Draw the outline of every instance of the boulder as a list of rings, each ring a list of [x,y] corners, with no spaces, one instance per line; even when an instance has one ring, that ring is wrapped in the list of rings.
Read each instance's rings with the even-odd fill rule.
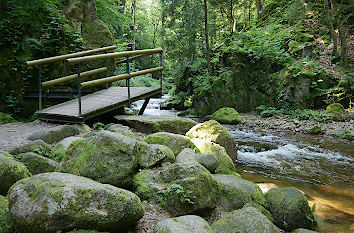
[[[220,200],[222,206],[226,211],[230,211],[241,208],[247,203],[252,201],[265,207],[265,200],[262,193],[261,189],[255,184],[249,181],[239,178],[235,176],[225,175],[213,175],[214,177],[222,187],[221,191],[222,193]]]
[[[9,233],[13,232],[13,226],[12,222],[10,218],[8,206],[8,202],[5,197],[0,195],[0,232],[3,233]]]
[[[208,141],[213,142],[222,146],[225,148],[227,153],[232,160],[233,161],[237,160],[237,146],[235,141],[231,133],[224,127],[221,124],[214,120],[211,120],[200,124],[198,124],[191,129],[186,133],[186,136],[192,139],[202,139]]]
[[[165,219],[157,223],[157,224],[154,228],[154,229],[153,233],[164,233],[168,232],[175,233],[213,233],[213,232],[207,221],[200,217],[195,215],[187,215],[185,216]]]
[[[265,194],[265,198],[268,208],[272,215],[274,219],[274,223],[279,227],[287,231],[291,231],[298,228],[303,228],[312,229],[315,225],[314,217],[312,212],[308,204],[308,200],[300,191],[295,188],[272,188]]]
[[[102,130],[95,135],[91,137],[78,140],[73,142],[66,151],[61,163],[58,171],[72,174],[87,177],[102,183],[107,183],[119,187],[127,187],[130,185],[138,163],[135,148],[136,141],[125,136],[108,131]]]
[[[294,233],[318,233],[318,232],[306,229],[302,228],[299,228],[291,232]]]
[[[14,159],[11,155],[6,153],[7,152],[2,152],[0,155],[0,194],[5,195],[7,194],[9,188],[16,182],[21,179],[31,176],[30,172],[28,170],[25,165],[21,163]]]
[[[188,148],[186,148],[179,153],[176,158],[176,162],[181,163],[191,162],[192,163],[198,163],[200,164],[210,171],[211,173],[215,173],[215,171],[219,164],[219,157],[215,155],[211,154],[196,154],[192,149]]]
[[[9,153],[13,155],[29,152],[34,152],[41,155],[50,155],[52,148],[52,147],[42,140],[36,140],[22,146],[12,149]]]
[[[184,135],[190,129],[198,123],[192,120],[187,118],[183,118],[166,116],[140,116],[132,115],[130,116],[116,116],[116,117],[120,123],[128,126],[137,130],[137,131],[149,134],[157,132],[167,132]]]
[[[51,158],[56,160],[56,161],[60,162],[64,156],[66,151],[73,142],[78,140],[82,139],[82,137],[78,137],[72,136],[73,137],[69,137],[65,138],[59,142],[57,144],[51,151]]]
[[[255,208],[261,213],[267,217],[271,222],[274,222],[274,218],[272,217],[271,213],[262,206],[261,205],[256,203],[252,201],[247,203],[242,207],[244,208],[251,207]]]
[[[242,120],[238,112],[233,108],[221,108],[215,112],[211,115],[210,119],[214,120],[222,124],[238,124],[242,122]]]
[[[135,134],[131,131],[129,127],[121,125],[122,124],[114,124],[110,126],[106,129],[109,131],[116,133],[118,133],[131,138],[133,139],[137,139],[135,137]]]
[[[158,203],[164,208],[169,211],[171,215],[176,216],[195,213],[202,213],[215,207],[220,194],[220,187],[215,179],[204,167],[197,163],[175,163],[152,170],[143,170],[135,175],[133,183],[135,188],[135,192],[140,198],[153,200]]]
[[[15,158],[26,166],[30,173],[35,174],[43,173],[48,172],[53,172],[56,168],[58,165],[58,163],[48,158],[44,157],[32,152],[29,152],[20,154],[12,156]]]
[[[251,207],[248,207],[237,210],[235,210],[227,214],[215,222],[211,227],[213,232],[222,233],[236,233],[234,232],[241,233],[280,233],[276,226],[265,216],[259,212],[256,208]]]
[[[236,171],[236,170],[235,166],[233,162],[226,152],[225,148],[215,143],[208,141],[200,139],[190,139],[202,154],[212,154],[216,156],[219,160],[219,162],[215,170],[216,175],[217,174],[224,174],[229,175],[240,176]]]
[[[69,125],[61,125],[49,130],[40,131],[33,134],[27,137],[28,140],[33,141],[38,140],[42,140],[50,144],[58,142],[63,139],[67,137],[76,135],[80,133],[79,129],[77,126]]]
[[[9,208],[11,217],[18,229],[24,233],[32,233],[37,232],[46,233],[50,233],[58,231],[69,231],[75,229],[91,229],[101,231],[107,231],[118,232],[136,223],[144,214],[144,209],[139,198],[134,193],[106,184],[102,184],[86,178],[64,173],[55,173],[43,173],[17,182],[9,191]]]
[[[74,230],[66,233],[110,233],[108,232],[104,232],[93,230],[85,230],[79,229],[81,230]]]
[[[156,133],[146,136],[144,139],[144,141],[150,144],[157,144],[164,145],[168,147],[172,150],[175,155],[178,155],[182,150],[186,148],[190,148],[195,149],[194,145],[188,137],[177,134],[170,133],[164,132],[158,132],[160,133]]]
[[[165,162],[169,162],[173,163],[175,161],[175,157],[171,149],[163,145],[155,144],[148,144],[144,142],[137,142],[136,147],[136,151],[138,159],[138,163],[141,168],[150,168],[155,167]]]
[[[326,111],[333,112],[343,111],[344,109],[344,107],[339,103],[333,103],[331,104],[326,107]]]

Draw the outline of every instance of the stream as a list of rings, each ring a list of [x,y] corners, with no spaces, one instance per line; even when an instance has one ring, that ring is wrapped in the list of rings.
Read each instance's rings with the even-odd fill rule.
[[[254,131],[242,129],[238,126],[224,125],[233,135],[238,146],[238,158],[236,162],[236,168],[243,178],[257,183],[264,192],[273,187],[295,187],[304,192],[308,198],[310,206],[315,205],[315,214],[319,215],[324,221],[323,232],[354,232],[354,142],[304,134],[269,130]],[[159,110],[160,103],[169,97],[164,95],[161,99],[151,99],[145,111],[144,115],[162,116],[166,115],[171,116],[177,116],[178,111]],[[139,109],[144,101],[138,101],[133,108]]]

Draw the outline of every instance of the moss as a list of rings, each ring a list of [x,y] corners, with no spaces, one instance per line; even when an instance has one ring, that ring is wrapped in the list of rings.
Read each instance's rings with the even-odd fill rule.
[[[221,124],[214,120],[211,120],[200,124],[198,124],[191,129],[186,133],[186,136],[192,139],[196,138],[197,139],[201,139],[218,144],[226,149],[227,154],[233,161],[237,160],[237,146],[235,141],[231,133],[224,127]]]
[[[63,159],[65,155],[65,151],[63,145],[59,144],[57,144],[51,151],[51,156],[49,157],[59,162]]]
[[[243,206],[243,208],[252,207],[256,208],[258,210],[264,215],[272,222],[274,222],[274,219],[269,211],[264,208],[263,206],[252,201],[247,203]]]
[[[220,123],[227,124],[238,124],[242,122],[242,120],[238,112],[233,108],[222,108],[212,114],[211,119],[214,120],[215,120]]]
[[[30,173],[35,174],[49,172],[53,172],[56,168],[58,164],[54,161],[50,159],[44,157],[31,152],[27,152],[29,153],[24,153],[16,155],[14,155],[14,158],[21,162],[26,166]]]
[[[322,132],[322,130],[320,126],[315,126],[313,127],[309,129],[308,128],[308,133],[311,134],[321,134]]]
[[[235,165],[231,159],[228,155],[223,147],[215,143],[199,139],[192,139],[191,141],[193,142],[202,154],[212,154],[216,155],[219,159],[219,163],[215,171],[216,174],[224,174],[229,175],[240,176],[236,171]]]
[[[8,206],[8,202],[6,198],[0,195],[0,232],[3,233],[8,233],[12,232],[13,228],[13,225],[10,218]]]
[[[36,140],[38,141],[34,141],[19,147],[13,148],[15,149],[10,150],[9,154],[16,155],[21,153],[32,152],[40,152],[44,155],[50,155],[52,148],[50,145],[45,142],[41,140]]]
[[[303,227],[305,228],[312,229],[316,225],[315,223],[313,214],[308,204],[307,198],[298,190],[294,188],[272,188],[265,194],[265,198],[268,206],[268,209],[272,214],[274,218],[275,224],[279,227],[288,231],[291,231],[297,228]]]
[[[2,194],[6,195],[6,192],[7,194],[9,188],[17,181],[27,177],[31,176],[31,174],[28,170],[25,165],[17,161],[13,158],[0,153],[0,181],[1,179],[0,186],[0,194]]]
[[[331,112],[333,112],[344,111],[344,107],[339,103],[333,103],[331,104],[326,107],[326,111]]]

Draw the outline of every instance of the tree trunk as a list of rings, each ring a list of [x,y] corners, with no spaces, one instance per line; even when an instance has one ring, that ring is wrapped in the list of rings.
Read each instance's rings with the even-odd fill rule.
[[[136,0],[133,0],[133,39],[132,50],[134,51],[136,48]]]
[[[329,7],[329,0],[325,0],[325,6],[326,14],[328,25],[333,42],[333,47],[332,56],[335,56],[337,53],[337,39],[338,41],[337,35],[335,31],[333,23],[334,23],[333,20],[334,15],[333,8],[331,10]]]
[[[248,5],[247,7],[248,3],[248,0],[244,0],[244,30],[247,26],[247,11]]]
[[[234,30],[234,24],[233,9],[233,0],[230,0],[230,20],[231,30],[231,34],[233,34]]]
[[[204,0],[204,13],[205,31],[205,38],[206,50],[207,66],[208,70],[208,74],[211,75],[212,73],[210,62],[210,51],[209,42],[208,25],[208,15],[207,0]]]

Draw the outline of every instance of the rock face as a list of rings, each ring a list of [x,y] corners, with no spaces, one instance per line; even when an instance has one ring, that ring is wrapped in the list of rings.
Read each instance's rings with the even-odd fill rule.
[[[2,196],[0,194],[0,232],[3,233],[8,233],[12,232],[13,228],[12,222],[11,222],[9,214],[8,203],[6,199]]]
[[[137,130],[137,131],[149,134],[157,132],[167,132],[184,135],[190,129],[198,123],[190,119],[186,118],[182,118],[162,116],[154,117],[156,116],[118,116],[116,117],[119,121],[121,123]]]
[[[61,125],[63,126],[58,126],[52,129],[44,131],[40,131],[33,134],[27,137],[27,139],[33,141],[38,140],[42,140],[50,144],[58,142],[63,139],[67,137],[76,135],[80,133],[78,127],[70,125]]]
[[[164,233],[168,232],[175,233],[213,233],[210,226],[209,225],[204,219],[198,216],[194,215],[185,215],[187,216],[183,216],[169,219],[165,219],[159,222],[155,227],[153,232],[156,233]]]
[[[298,190],[294,188],[271,188],[265,195],[265,199],[268,205],[268,209],[271,213],[274,219],[275,224],[279,227],[287,231],[291,231],[297,228],[303,228],[312,229],[315,225],[314,217],[308,204],[307,198]]]
[[[28,233],[42,232],[43,233],[56,232],[57,230],[90,229],[115,232],[128,227],[137,222],[144,214],[144,210],[139,198],[134,193],[109,185],[96,182],[86,178],[64,173],[44,173],[19,181],[13,186],[9,192],[9,207],[11,217],[21,232]]]
[[[144,139],[144,141],[150,144],[157,144],[164,145],[168,147],[172,150],[175,155],[178,155],[182,150],[186,148],[190,148],[195,149],[194,145],[188,137],[177,134],[170,133],[164,132],[158,132],[160,133],[156,133],[146,136]]]
[[[201,139],[219,144],[225,148],[227,153],[233,161],[237,160],[237,146],[234,139],[233,139],[232,135],[229,131],[216,121],[212,120],[199,124],[195,126],[186,133],[186,136],[192,139],[197,138],[197,139]]]
[[[236,171],[236,170],[235,166],[233,162],[226,152],[225,148],[215,143],[208,141],[200,139],[190,139],[199,150],[202,154],[212,154],[219,158],[219,162],[215,170],[215,173],[220,174],[239,176],[239,175]]]
[[[221,108],[211,115],[211,119],[223,124],[238,124],[242,122],[242,120],[238,112],[233,108]]]
[[[6,153],[0,153],[0,194],[5,195],[7,194],[9,188],[17,181],[24,178],[31,176],[30,172],[28,170],[25,165],[17,161],[10,155]]]
[[[129,127],[121,125],[122,124],[114,124],[110,126],[106,129],[109,131],[121,134],[125,136],[129,137],[133,139],[135,139],[135,135],[134,134],[130,129]]]
[[[214,232],[223,233],[233,233],[237,232],[242,233],[279,233],[279,231],[276,227],[267,217],[262,214],[255,208],[251,207],[246,207],[248,208],[244,208],[237,210],[235,210],[226,215],[214,223],[211,227]]]
[[[274,222],[274,218],[272,217],[271,213],[262,206],[261,205],[256,203],[252,201],[250,202],[249,202],[242,207],[244,208],[251,207],[255,208],[261,213],[267,217],[271,222]]]
[[[58,164],[57,162],[48,158],[44,157],[32,152],[26,152],[28,153],[17,154],[19,155],[14,155],[14,159],[15,158],[26,166],[30,173],[35,174],[43,173],[48,172],[52,172],[57,168]]]
[[[220,193],[219,185],[215,179],[204,167],[197,163],[176,163],[153,170],[144,170],[134,176],[134,182],[135,192],[141,199],[149,199],[158,202],[161,206],[169,211],[171,215],[176,216],[187,214],[202,212],[215,207]]]
[[[50,154],[52,149],[52,147],[42,140],[38,140],[31,142],[22,146],[10,150],[10,154],[14,155],[22,153],[31,152],[35,152],[45,154]]]
[[[73,137],[69,137],[65,138],[56,144],[56,146],[52,149],[51,154],[51,158],[55,159],[56,161],[60,162],[65,155],[66,150],[68,149],[71,144],[75,141],[82,139],[81,137],[77,137],[71,136]]]
[[[319,232],[308,230],[309,229],[307,229],[301,228],[297,229],[291,232],[294,233],[317,233]]]
[[[148,144],[144,142],[137,142],[136,147],[137,154],[139,166],[143,168],[151,168],[160,165],[160,164],[165,162],[169,162],[173,163],[175,161],[175,157],[171,149],[163,145],[153,144]]]
[[[111,132],[102,130],[95,135],[91,137],[75,141],[69,147],[65,153],[65,155],[61,162],[59,171],[87,177],[102,183],[107,183],[119,187],[126,187],[130,185],[138,163],[135,148],[136,141],[130,138]]]
[[[246,180],[239,178],[235,176],[223,175],[213,175],[222,187],[222,195],[220,201],[222,205],[226,211],[230,211],[241,208],[247,203],[252,201],[265,207],[265,200],[263,196],[260,188],[255,184]]]
[[[179,153],[176,158],[176,162],[181,163],[191,162],[192,163],[198,163],[200,164],[210,171],[211,173],[215,173],[215,171],[219,164],[219,157],[215,155],[211,154],[196,154],[192,149],[188,148],[186,148]]]

